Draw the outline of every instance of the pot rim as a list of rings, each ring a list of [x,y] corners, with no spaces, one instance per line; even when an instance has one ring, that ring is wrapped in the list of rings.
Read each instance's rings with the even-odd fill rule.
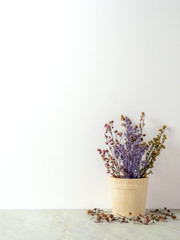
[[[149,177],[141,178],[122,178],[110,176],[111,179],[126,180],[130,180],[128,181],[133,180],[133,181],[136,180],[149,179]]]

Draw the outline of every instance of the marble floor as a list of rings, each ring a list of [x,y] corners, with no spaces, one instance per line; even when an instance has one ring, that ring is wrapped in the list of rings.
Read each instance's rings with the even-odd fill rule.
[[[168,220],[168,222],[158,222],[152,225],[140,225],[131,223],[125,224],[121,224],[116,222],[106,223],[94,223],[86,213],[86,210],[0,210],[0,240],[71,240],[135,240],[157,240],[161,239],[166,240],[180,240],[180,210],[176,210],[172,211],[177,215],[177,220]]]

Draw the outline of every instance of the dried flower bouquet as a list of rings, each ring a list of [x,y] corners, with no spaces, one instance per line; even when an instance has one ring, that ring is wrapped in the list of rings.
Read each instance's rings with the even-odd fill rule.
[[[130,119],[126,116],[121,115],[122,126],[125,128],[125,131],[121,132],[114,130],[114,121],[110,121],[109,123],[105,124],[105,134],[106,144],[108,147],[108,149],[97,149],[103,160],[107,169],[107,173],[112,175],[113,177],[118,178],[137,179],[146,177],[152,173],[152,168],[154,167],[154,163],[157,157],[160,153],[162,149],[165,149],[165,145],[166,135],[164,134],[166,127],[164,124],[159,130],[158,135],[147,143],[143,140],[146,135],[143,132],[144,123],[145,115],[142,111],[140,119],[139,125],[133,125]]]

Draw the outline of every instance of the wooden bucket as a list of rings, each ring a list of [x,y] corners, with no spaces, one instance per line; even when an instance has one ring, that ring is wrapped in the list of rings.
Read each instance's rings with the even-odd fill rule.
[[[123,216],[130,216],[130,214],[128,213],[132,213],[132,216],[137,216],[140,214],[144,215],[145,214],[146,204],[147,188],[148,184],[148,178],[132,179],[127,179],[110,177],[111,188],[112,198],[112,210],[114,214],[119,214]]]

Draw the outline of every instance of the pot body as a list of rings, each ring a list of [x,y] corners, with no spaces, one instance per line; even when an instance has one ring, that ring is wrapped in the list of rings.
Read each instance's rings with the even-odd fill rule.
[[[114,214],[119,214],[123,216],[129,216],[129,213],[132,213],[132,216],[137,216],[140,214],[144,215],[145,214],[146,206],[146,201],[148,182],[148,178],[134,179],[127,179],[110,177],[111,188],[112,198],[112,210]]]

